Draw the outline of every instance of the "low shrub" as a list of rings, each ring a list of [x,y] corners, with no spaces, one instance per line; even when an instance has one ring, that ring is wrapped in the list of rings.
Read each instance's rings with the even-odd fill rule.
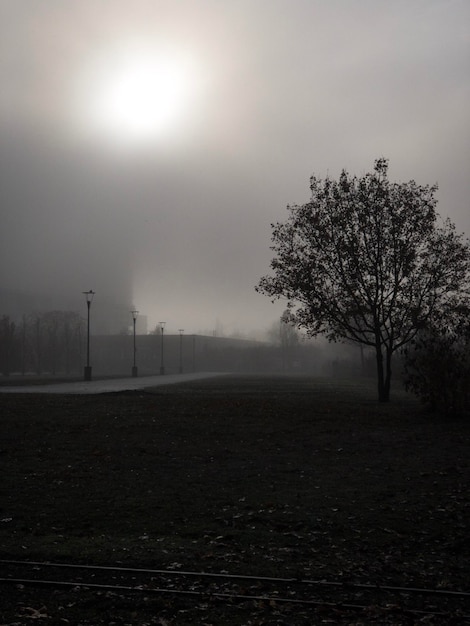
[[[434,411],[446,414],[460,414],[470,410],[470,323],[467,318],[460,316],[454,316],[454,324],[445,323],[441,320],[420,330],[419,332],[403,351],[403,360],[404,366],[403,379],[406,389],[418,396],[422,401]]]

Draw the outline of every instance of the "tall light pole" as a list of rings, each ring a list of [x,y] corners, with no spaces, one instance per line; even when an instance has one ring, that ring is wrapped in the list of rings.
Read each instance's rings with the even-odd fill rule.
[[[183,337],[184,329],[179,329],[180,338],[179,351],[179,363],[180,361],[179,367],[179,371],[181,375],[183,372]]]
[[[164,375],[165,374],[164,361],[164,327],[166,322],[160,322],[161,334],[161,358],[160,375]]]
[[[92,289],[87,292],[81,292],[85,295],[87,306],[87,363],[84,369],[84,381],[91,381],[92,377],[92,369],[90,363],[90,310],[92,301],[95,293]]]
[[[132,373],[132,377],[137,377],[138,375],[138,369],[136,363],[136,322],[138,315],[139,312],[136,310],[132,310],[131,312],[133,320],[133,360]]]

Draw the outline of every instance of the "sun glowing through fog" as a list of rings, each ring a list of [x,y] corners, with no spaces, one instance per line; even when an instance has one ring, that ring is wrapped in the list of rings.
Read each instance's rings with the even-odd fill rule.
[[[193,65],[188,58],[156,50],[142,49],[128,49],[118,54],[111,55],[94,66],[91,79],[86,80],[86,91],[81,98],[86,100],[86,119],[81,123],[100,136],[112,140],[117,143],[133,143],[150,142],[178,133],[186,123],[195,104],[196,86],[196,73]]]

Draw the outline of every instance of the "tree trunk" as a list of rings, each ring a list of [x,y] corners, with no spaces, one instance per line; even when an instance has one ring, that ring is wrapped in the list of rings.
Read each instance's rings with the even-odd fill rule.
[[[388,402],[390,397],[390,389],[391,371],[390,365],[391,361],[388,349],[385,368],[384,370],[384,360],[380,341],[376,341],[376,346],[377,379],[378,391],[378,398],[380,402]]]
[[[392,354],[391,350],[387,347],[386,354],[385,374],[384,389],[384,400],[382,401],[388,402],[390,398],[390,392],[392,372],[391,365]]]

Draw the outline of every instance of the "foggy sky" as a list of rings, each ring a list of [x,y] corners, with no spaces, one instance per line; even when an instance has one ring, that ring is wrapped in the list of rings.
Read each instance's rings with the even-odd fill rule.
[[[466,0],[227,0],[169,1],[122,0],[66,2],[58,0],[2,0],[0,4],[0,184],[1,194],[0,287],[64,294],[68,301],[76,297],[77,309],[83,308],[81,292],[93,288],[97,293],[94,306],[106,295],[149,316],[150,325],[166,320],[168,331],[199,332],[222,327],[225,332],[246,332],[269,327],[285,307],[253,291],[260,277],[269,272],[271,222],[287,218],[286,205],[308,201],[310,175],[338,177],[342,167],[359,176],[372,169],[375,158],[390,158],[390,179],[439,184],[439,213],[454,220],[458,229],[470,235],[469,119],[470,101],[470,3]],[[140,144],[108,141],[86,117],[87,105],[97,84],[97,67],[119,63],[119,50],[129,42],[159,44],[190,59],[195,87],[178,124],[158,140]]]

